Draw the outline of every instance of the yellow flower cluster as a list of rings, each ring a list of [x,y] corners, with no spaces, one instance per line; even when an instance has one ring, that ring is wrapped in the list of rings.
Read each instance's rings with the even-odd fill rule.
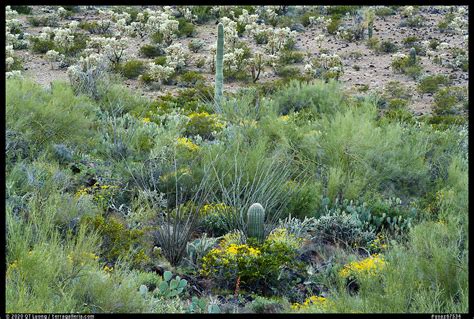
[[[146,117],[142,119],[142,122],[145,123],[150,123],[150,121],[151,121],[149,117]]]
[[[95,260],[95,261],[99,259],[99,256],[93,253],[89,252],[84,252],[82,253],[77,255],[69,254],[67,256],[68,262],[72,264],[75,263],[79,264],[82,266],[84,266],[86,261],[91,260]]]
[[[231,209],[232,207],[227,205],[223,203],[219,203],[215,204],[207,204],[203,206],[200,210],[200,214],[203,216],[206,216],[212,214],[217,214],[225,212]]]
[[[103,269],[106,273],[111,273],[113,271],[113,267],[108,267],[106,264]]]
[[[360,261],[355,261],[345,265],[343,269],[338,273],[342,278],[346,278],[352,275],[364,274],[373,275],[377,274],[381,269],[383,269],[386,263],[382,255],[375,254],[371,256]]]
[[[197,151],[199,148],[199,146],[195,144],[189,139],[185,137],[181,137],[177,139],[177,143],[178,147],[181,147],[186,149],[192,152]]]
[[[243,265],[248,263],[253,264],[257,258],[261,255],[261,251],[257,248],[254,248],[244,244],[239,245],[235,244],[230,244],[223,247],[210,250],[208,254],[202,258],[203,265],[201,273],[206,276],[212,272],[216,273],[218,271],[217,266],[222,266],[228,269],[234,269],[236,270],[242,268]]]
[[[303,308],[307,308],[312,305],[316,305],[321,307],[322,308],[326,307],[328,303],[326,298],[318,296],[311,296],[305,300],[303,304],[295,303],[291,305],[291,308],[295,310],[298,310]]]
[[[280,116],[279,119],[285,122],[289,120],[289,115],[282,115],[284,116]]]
[[[211,129],[216,130],[220,130],[224,128],[225,127],[225,123],[224,122],[219,120],[217,114],[209,114],[209,113],[204,111],[204,112],[197,113],[199,112],[193,112],[188,115],[188,116],[192,122],[197,121],[203,120],[208,121],[211,123]]]
[[[387,248],[387,244],[385,243],[385,239],[383,235],[380,232],[369,246],[371,249],[376,250],[384,250]]]
[[[298,238],[292,234],[288,234],[287,229],[283,228],[275,228],[277,229],[273,230],[271,234],[269,234],[266,240],[270,245],[279,244],[283,244],[288,245],[294,249],[298,249],[302,246],[303,239],[299,238]]]
[[[232,244],[227,247],[227,248],[225,252],[226,253],[230,255],[236,255],[240,253],[249,254],[247,255],[253,256],[257,256],[261,253],[259,249],[250,247],[246,245],[240,245]]]
[[[93,194],[97,192],[109,190],[107,189],[114,189],[118,188],[118,186],[108,185],[100,185],[96,182],[94,185],[80,189],[75,193],[76,198],[87,195],[88,194]],[[104,196],[100,194],[96,194],[95,196],[94,194],[94,199],[98,200],[99,199],[104,199]]]

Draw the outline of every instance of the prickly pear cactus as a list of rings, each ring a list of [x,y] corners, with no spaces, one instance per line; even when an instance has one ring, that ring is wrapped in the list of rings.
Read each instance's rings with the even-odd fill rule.
[[[265,211],[261,204],[257,203],[253,203],[250,207],[248,211],[248,216],[247,225],[248,229],[247,234],[248,232],[248,237],[252,238],[256,238],[259,242],[263,242],[264,238],[264,227]]]

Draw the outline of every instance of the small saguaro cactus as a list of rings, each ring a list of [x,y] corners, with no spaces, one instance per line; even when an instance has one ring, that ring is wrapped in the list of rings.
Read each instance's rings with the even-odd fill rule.
[[[250,207],[248,211],[248,219],[247,223],[248,231],[248,237],[256,238],[259,242],[263,242],[264,238],[264,227],[265,211],[261,204],[257,203],[253,203]]]
[[[223,24],[219,22],[218,27],[218,36],[217,41],[216,58],[215,89],[215,102],[220,106],[221,101],[223,94],[223,63],[224,41],[224,31]]]
[[[369,22],[368,27],[368,38],[371,39],[373,35],[373,23],[371,22]]]
[[[410,65],[415,65],[416,63],[416,50],[413,46],[410,50],[409,56],[410,60],[408,61],[410,61]]]

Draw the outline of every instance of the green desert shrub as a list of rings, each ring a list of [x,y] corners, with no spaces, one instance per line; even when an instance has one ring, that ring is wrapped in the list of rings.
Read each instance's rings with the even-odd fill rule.
[[[66,83],[56,82],[51,83],[51,90],[46,90],[39,85],[28,80],[11,79],[7,81],[6,111],[7,115],[6,128],[22,132],[24,137],[36,148],[41,149],[52,143],[67,143],[83,149],[94,142],[95,113],[97,108],[91,100],[85,96],[75,96],[71,88]]]
[[[127,78],[132,79],[136,78],[144,72],[146,68],[144,62],[139,60],[131,60],[121,64],[117,67],[118,72],[120,72],[123,76]]]
[[[318,81],[308,84],[296,81],[291,81],[288,85],[283,88],[272,95],[271,102],[279,114],[286,115],[292,112],[298,112],[304,109],[309,109],[317,116],[324,114],[332,114],[342,107],[342,101],[343,97],[339,89],[339,85],[335,82],[331,82],[328,84]]]
[[[148,44],[141,47],[140,48],[140,54],[144,57],[149,58],[153,58],[164,55],[164,51],[163,50],[160,46],[151,44]]]
[[[449,85],[450,81],[448,77],[444,75],[440,74],[436,75],[433,75],[427,76],[421,79],[419,84],[418,85],[418,90],[422,93],[430,93],[434,94],[438,91],[440,86],[445,85]]]

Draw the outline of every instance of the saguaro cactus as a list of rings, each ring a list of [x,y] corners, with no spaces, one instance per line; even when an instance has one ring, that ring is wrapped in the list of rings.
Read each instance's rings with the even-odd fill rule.
[[[257,238],[258,242],[263,242],[264,238],[264,225],[265,211],[261,204],[257,203],[253,203],[250,207],[248,211],[248,219],[247,223],[248,231],[248,237]]]
[[[371,22],[369,22],[368,27],[368,38],[371,39],[373,35],[373,23]]]
[[[410,65],[415,65],[416,63],[416,50],[413,46],[410,50],[409,56],[410,58]]]
[[[223,94],[223,63],[224,41],[224,31],[223,24],[219,22],[218,27],[217,49],[216,52],[216,63],[215,86],[215,102],[220,106],[221,101]]]

